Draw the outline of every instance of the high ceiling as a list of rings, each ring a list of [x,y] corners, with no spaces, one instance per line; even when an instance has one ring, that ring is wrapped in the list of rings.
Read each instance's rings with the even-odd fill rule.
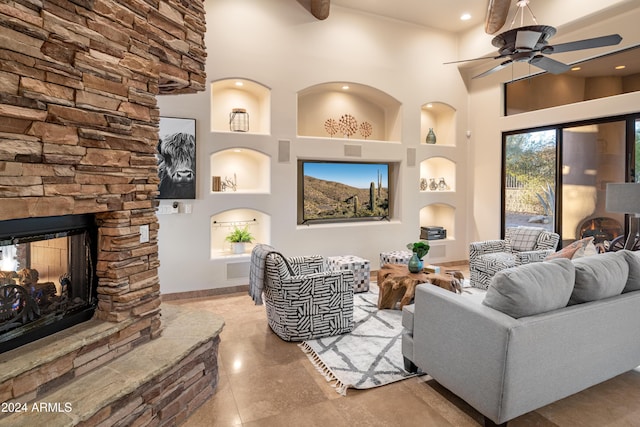
[[[430,27],[455,32],[464,31],[484,23],[488,6],[488,0],[331,0],[332,5],[350,8]],[[459,18],[464,12],[472,15],[469,20],[463,21]]]

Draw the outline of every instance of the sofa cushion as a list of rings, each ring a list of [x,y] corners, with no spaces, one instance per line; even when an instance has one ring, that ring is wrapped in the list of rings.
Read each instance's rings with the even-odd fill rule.
[[[484,299],[483,304],[516,318],[542,313],[565,307],[570,299],[575,279],[574,265],[570,260],[563,258],[553,260],[523,265],[498,272],[494,277]]]
[[[612,252],[603,254],[580,258],[573,260],[576,271],[575,286],[570,300],[570,304],[582,303],[606,298],[617,295],[621,293],[626,284],[629,272],[629,265],[620,253]]]
[[[546,257],[545,260],[549,260],[559,258],[568,258],[566,259],[578,258],[584,256],[586,248],[591,242],[591,245],[595,237],[589,237],[576,241],[570,244],[558,251]],[[594,248],[595,251],[595,245]]]
[[[626,261],[629,267],[629,271],[627,281],[624,288],[622,292],[628,292],[633,291],[640,290],[640,253],[634,252],[627,250],[622,250],[618,252]]]

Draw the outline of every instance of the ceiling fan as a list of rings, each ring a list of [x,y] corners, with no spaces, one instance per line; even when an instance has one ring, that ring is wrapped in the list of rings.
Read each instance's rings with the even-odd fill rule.
[[[498,48],[498,55],[444,63],[448,64],[487,59],[506,59],[498,65],[472,78],[478,78],[483,77],[500,70],[515,62],[526,62],[553,74],[560,74],[569,70],[570,66],[546,56],[552,54],[616,45],[620,43],[622,38],[619,34],[615,34],[554,45],[550,45],[548,41],[556,32],[555,27],[544,25],[538,25],[535,17],[528,6],[530,0],[516,0],[517,9],[511,24],[511,28],[520,14],[520,27],[510,29],[492,38],[492,45]],[[523,26],[525,7],[531,15],[535,25]]]

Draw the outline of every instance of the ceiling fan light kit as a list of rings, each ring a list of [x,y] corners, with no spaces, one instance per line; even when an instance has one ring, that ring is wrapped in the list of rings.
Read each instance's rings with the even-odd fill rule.
[[[554,45],[549,45],[549,39],[557,33],[554,27],[546,25],[539,25],[529,6],[529,0],[517,0],[516,4],[518,8],[511,23],[512,27],[519,15],[521,27],[512,28],[496,36],[492,39],[492,45],[498,48],[498,55],[451,62],[445,64],[450,64],[485,59],[506,59],[496,66],[472,78],[480,78],[498,71],[515,62],[526,62],[552,74],[560,74],[569,70],[571,66],[550,58],[545,55],[616,45],[620,43],[622,38],[618,33],[605,36]],[[485,28],[489,28],[489,21],[494,22],[497,18],[491,14],[503,2],[496,0],[491,0]],[[528,10],[535,25],[524,26],[524,8]]]

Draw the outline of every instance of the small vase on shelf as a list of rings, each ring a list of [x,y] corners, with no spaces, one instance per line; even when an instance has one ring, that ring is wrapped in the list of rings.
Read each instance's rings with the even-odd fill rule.
[[[423,268],[423,260],[419,259],[416,253],[413,253],[413,254],[409,261],[408,266],[408,270],[412,273],[419,273]]]
[[[443,191],[447,190],[448,189],[448,185],[446,183],[444,178],[442,176],[439,180],[438,186],[438,190]]]
[[[426,138],[425,142],[428,144],[435,144],[436,142],[436,136],[433,130],[433,128],[429,128],[429,131],[426,137]]]

